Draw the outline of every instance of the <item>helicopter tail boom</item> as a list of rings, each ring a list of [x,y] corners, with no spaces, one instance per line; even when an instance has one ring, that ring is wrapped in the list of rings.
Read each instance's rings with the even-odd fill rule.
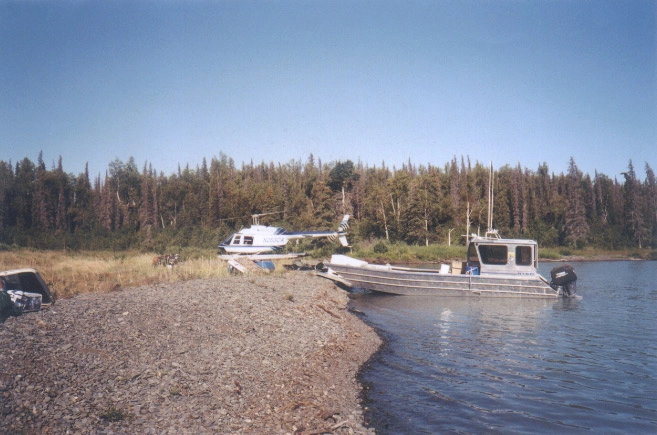
[[[338,238],[343,246],[348,246],[348,243],[346,239],[347,230],[349,226],[348,221],[351,215],[344,215],[342,220],[338,227],[337,231],[319,231],[297,232],[287,232],[286,234],[289,239],[314,238],[327,238],[332,241]]]

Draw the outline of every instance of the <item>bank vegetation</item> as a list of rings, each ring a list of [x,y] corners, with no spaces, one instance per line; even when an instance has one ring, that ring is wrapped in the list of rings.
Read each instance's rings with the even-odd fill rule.
[[[36,164],[27,158],[15,163],[0,160],[0,249],[21,248],[87,251],[131,251],[162,253],[184,249],[215,250],[219,242],[236,230],[251,224],[251,214],[267,213],[260,222],[295,230],[336,229],[343,213],[352,215],[349,240],[356,250],[369,248],[393,252],[399,247],[464,246],[467,220],[471,232],[484,232],[487,226],[489,179],[489,164],[472,163],[469,157],[454,158],[441,166],[406,163],[400,168],[343,161],[324,163],[310,155],[306,162],[294,161],[284,164],[249,162],[239,166],[223,153],[194,167],[179,168],[176,174],[165,175],[144,161],[141,171],[132,157],[126,162],[117,159],[109,164],[106,173],[92,178],[88,171],[75,175],[64,170],[62,159],[48,169],[40,154]],[[494,171],[494,226],[506,237],[525,237],[537,240],[541,248],[651,251],[657,247],[657,187],[654,172],[646,161],[642,175],[637,175],[632,162],[619,164],[618,175],[583,174],[571,157],[564,172],[553,172],[544,162],[535,169],[504,165]],[[332,253],[335,245],[318,243],[312,246],[320,257]]]

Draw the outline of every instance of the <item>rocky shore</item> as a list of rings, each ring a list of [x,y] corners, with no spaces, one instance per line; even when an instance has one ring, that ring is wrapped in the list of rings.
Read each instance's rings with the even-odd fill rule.
[[[329,282],[304,271],[277,276],[238,277],[147,286],[102,294],[89,294],[59,301],[48,310],[7,319],[0,327],[0,434],[202,434],[206,433],[257,434],[364,434],[376,432],[364,425],[359,396],[361,388],[356,379],[357,371],[381,345],[375,332],[347,310],[348,295]]]

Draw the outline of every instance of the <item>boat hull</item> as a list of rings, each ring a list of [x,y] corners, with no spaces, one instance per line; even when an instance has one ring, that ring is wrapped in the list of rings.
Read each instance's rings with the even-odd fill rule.
[[[355,288],[361,288],[378,292],[401,295],[432,296],[456,296],[534,298],[556,298],[561,296],[539,276],[523,277],[511,277],[442,274],[434,272],[425,272],[420,269],[413,269],[397,270],[383,266],[363,266],[359,267],[328,263],[328,267],[350,283]]]

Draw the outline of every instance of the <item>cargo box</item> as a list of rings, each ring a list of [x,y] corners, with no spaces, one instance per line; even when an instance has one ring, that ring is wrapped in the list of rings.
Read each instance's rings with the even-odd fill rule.
[[[459,275],[463,273],[463,262],[461,261],[452,261],[451,266],[451,273],[455,275]]]

